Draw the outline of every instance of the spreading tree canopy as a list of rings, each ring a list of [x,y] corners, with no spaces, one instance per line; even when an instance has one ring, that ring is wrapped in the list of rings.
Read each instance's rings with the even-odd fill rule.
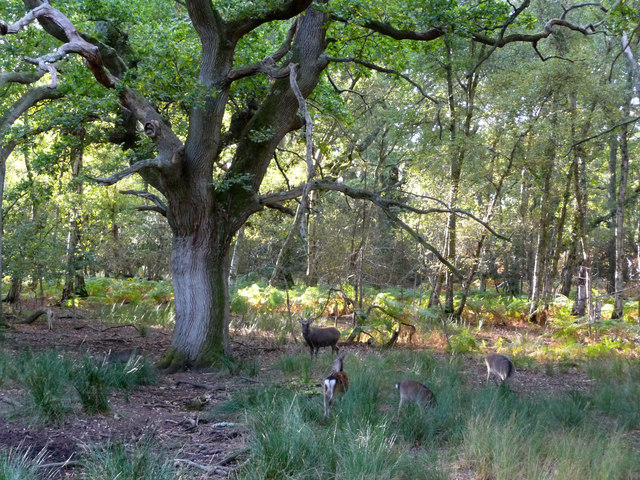
[[[268,207],[283,209],[283,201],[301,197],[301,212],[306,208],[306,197],[311,190],[334,190],[373,202],[459,276],[454,266],[397,215],[406,207],[401,202],[327,178],[318,178],[312,155],[312,120],[304,102],[320,84],[328,84],[323,74],[330,64],[353,63],[408,79],[402,70],[393,67],[393,52],[405,44],[427,44],[457,35],[487,47],[482,62],[496,49],[515,43],[529,44],[541,55],[539,45],[559,29],[570,29],[588,35],[597,31],[597,24],[579,25],[570,21],[575,8],[564,8],[560,17],[539,21],[529,12],[530,0],[515,4],[498,0],[472,2],[397,0],[392,2],[360,1],[265,0],[251,3],[206,0],[158,1],[143,5],[122,1],[49,3],[41,0],[23,0],[26,10],[0,22],[1,35],[20,34],[26,30],[50,35],[59,41],[54,49],[24,60],[47,74],[52,89],[64,80],[64,61],[80,56],[94,80],[117,97],[119,108],[112,140],[133,152],[130,166],[95,181],[108,186],[137,173],[158,192],[127,192],[153,201],[153,209],[166,217],[173,235],[171,266],[175,297],[176,321],[172,344],[162,363],[170,369],[209,364],[228,351],[229,300],[227,279],[230,246],[235,234],[254,213]],[[307,132],[307,182],[284,192],[261,192],[261,186],[278,145],[286,135],[302,128]],[[136,17],[145,15],[144,23],[136,23]],[[417,214],[430,212],[413,208]]]

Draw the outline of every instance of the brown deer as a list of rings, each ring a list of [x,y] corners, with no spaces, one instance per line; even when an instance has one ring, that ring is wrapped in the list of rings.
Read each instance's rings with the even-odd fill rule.
[[[398,407],[398,414],[399,414],[402,406],[405,401],[410,401],[425,406],[431,407],[436,405],[436,401],[435,396],[431,390],[426,386],[416,381],[410,380],[404,380],[395,384],[395,388],[399,390],[400,395],[400,399]]]
[[[337,357],[332,366],[332,373],[324,379],[324,417],[325,421],[329,417],[331,407],[335,398],[343,395],[348,391],[349,383],[349,379],[343,368],[343,361],[346,354],[343,353]]]
[[[298,321],[302,324],[302,335],[309,347],[311,355],[317,355],[319,348],[330,346],[333,352],[338,353],[337,343],[340,338],[341,334],[339,330],[333,327],[314,328],[310,326],[314,319],[312,318],[305,320],[299,317]]]

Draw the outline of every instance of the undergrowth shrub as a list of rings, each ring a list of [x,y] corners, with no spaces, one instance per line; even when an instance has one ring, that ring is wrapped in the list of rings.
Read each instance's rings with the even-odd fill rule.
[[[86,356],[75,366],[72,377],[72,382],[78,394],[84,410],[91,414],[109,411],[109,395],[114,388],[128,390],[141,385],[153,384],[157,382],[157,375],[154,368],[144,356],[134,355],[125,363],[108,363],[104,361],[96,360]]]
[[[259,373],[259,365],[258,360],[254,357],[233,357],[225,355],[217,355],[216,357],[217,363],[222,369],[227,371],[231,375],[244,375],[250,377],[256,377]]]
[[[457,334],[453,335],[449,338],[450,350],[448,345],[446,350],[451,351],[455,354],[470,352],[477,350],[477,342],[474,336],[470,333],[469,329],[464,329]]]

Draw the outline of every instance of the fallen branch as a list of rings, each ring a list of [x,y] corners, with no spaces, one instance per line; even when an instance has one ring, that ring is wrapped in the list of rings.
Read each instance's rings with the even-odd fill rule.
[[[39,317],[46,314],[47,316],[48,329],[51,330],[53,325],[53,321],[55,318],[55,314],[52,309],[48,308],[41,308],[33,313],[28,317],[24,320],[16,323],[21,324],[30,324],[34,322]]]
[[[186,459],[183,459],[177,458],[172,461],[175,463],[181,463],[189,466],[194,467],[209,473],[215,472],[216,466],[210,466],[199,464],[190,460]],[[223,469],[223,470],[226,474],[227,469]]]
[[[248,452],[250,448],[244,448],[231,453],[226,457],[220,461],[217,465],[222,466],[224,466],[231,462],[240,456]]]
[[[42,464],[36,466],[36,468],[41,469],[56,468],[60,468],[80,466],[80,467],[85,465],[83,463],[79,461],[74,461],[68,460],[64,462],[58,462]]]
[[[205,385],[200,384],[184,380],[178,380],[174,383],[177,385],[183,384],[191,386],[195,388],[208,390],[206,389],[210,388]]]

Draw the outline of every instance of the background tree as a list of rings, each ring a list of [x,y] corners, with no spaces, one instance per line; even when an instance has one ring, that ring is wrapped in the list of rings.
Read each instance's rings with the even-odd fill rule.
[[[122,11],[116,3],[70,5],[65,15],[50,5],[36,0],[24,1],[31,10],[19,21],[0,25],[2,33],[20,34],[36,18],[46,32],[63,42],[56,50],[33,61],[55,75],[57,64],[71,52],[82,57],[97,82],[110,91],[104,98],[117,98],[120,109],[115,122],[121,127],[120,143],[131,150],[128,167],[97,181],[110,185],[138,172],[154,190],[129,192],[154,203],[151,208],[165,215],[172,232],[172,270],[176,307],[176,324],[171,348],[162,364],[175,369],[187,364],[206,365],[228,351],[228,274],[230,245],[237,231],[258,211],[298,197],[305,205],[308,189],[332,190],[376,204],[394,224],[399,226],[459,277],[462,273],[408,223],[409,217],[436,211],[399,201],[386,195],[330,179],[314,180],[281,193],[260,191],[275,153],[285,136],[304,125],[298,110],[317,88],[329,63],[356,63],[368,69],[399,72],[370,62],[372,54],[399,50],[397,41],[439,42],[453,31],[491,51],[519,41],[537,45],[563,26],[587,35],[596,29],[578,26],[567,19],[574,9],[559,10],[557,18],[534,30],[534,19],[527,15],[528,0],[516,8],[502,2],[487,2],[455,8],[433,3],[362,4],[291,1],[260,5],[213,6],[208,0],[188,0],[184,6],[163,2]],[[83,19],[99,17],[100,37],[79,34],[70,18],[81,27],[92,27]],[[129,36],[109,34],[113,31],[122,33],[121,24],[132,17],[138,21]],[[457,203],[437,209],[450,217]],[[177,54],[167,54],[168,46],[181,46]],[[380,149],[380,167],[390,153]],[[137,120],[144,128],[145,139],[136,131]],[[531,29],[526,33],[511,33],[511,29]],[[155,75],[163,66],[170,75]],[[416,13],[412,19],[406,16],[407,8]],[[464,216],[470,213],[460,209],[455,212]]]

